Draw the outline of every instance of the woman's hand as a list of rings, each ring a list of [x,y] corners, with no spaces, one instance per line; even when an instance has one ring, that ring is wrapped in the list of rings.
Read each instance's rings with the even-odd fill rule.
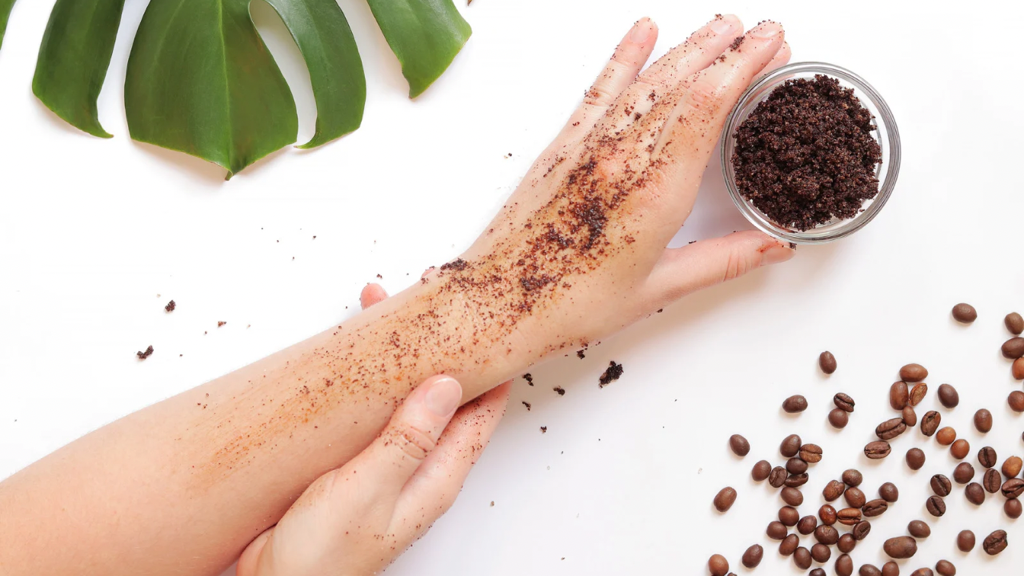
[[[390,564],[448,510],[504,413],[511,384],[507,382],[457,410],[463,394],[460,384],[448,376],[436,376],[426,380],[409,395],[377,439],[347,464],[320,477],[300,496],[277,525],[261,534],[247,547],[238,562],[237,576],[308,576],[337,575],[351,576],[376,574]],[[363,290],[360,300],[364,309],[388,297],[380,286],[372,283]]]

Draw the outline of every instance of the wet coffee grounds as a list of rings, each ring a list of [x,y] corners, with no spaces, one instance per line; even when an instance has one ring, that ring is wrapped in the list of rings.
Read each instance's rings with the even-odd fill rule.
[[[773,90],[742,123],[735,133],[736,146],[732,159],[737,187],[741,194],[775,223],[802,231],[839,219],[851,218],[859,212],[864,202],[877,196],[879,183],[875,170],[881,161],[881,148],[873,135],[873,117],[849,88],[842,87],[837,79],[817,74],[814,79],[794,79]]]
[[[605,371],[599,378],[599,386],[602,388],[610,383],[619,379],[624,372],[622,364],[611,361],[608,368]]]

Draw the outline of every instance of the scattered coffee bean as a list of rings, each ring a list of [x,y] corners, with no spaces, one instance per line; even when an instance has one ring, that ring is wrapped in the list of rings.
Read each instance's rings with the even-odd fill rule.
[[[974,533],[969,530],[964,530],[959,533],[957,539],[957,546],[960,551],[966,553],[972,551],[976,544],[976,539]]]
[[[845,508],[837,512],[837,520],[840,524],[848,526],[854,526],[862,521],[861,511],[857,508]]]
[[[814,561],[820,564],[828,562],[831,557],[831,549],[827,546],[818,542],[811,547],[811,555]]]
[[[876,427],[875,432],[878,437],[883,440],[890,440],[897,437],[905,431],[907,427],[903,421],[902,417],[898,417],[887,420]]]
[[[858,572],[859,576],[882,576],[881,572],[878,568],[870,564],[866,564],[861,566]]]
[[[913,407],[908,406],[903,409],[902,413],[902,417],[903,421],[908,428],[912,428],[916,425],[918,420],[917,415]]]
[[[799,436],[794,434],[786,437],[780,445],[780,452],[783,457],[789,458],[797,456],[797,455],[802,444],[802,440]]]
[[[993,494],[999,492],[1001,489],[1002,481],[1002,477],[999,471],[993,467],[984,472],[982,484],[986,491]]]
[[[729,572],[729,563],[724,557],[718,554],[715,554],[709,559],[708,568],[712,576],[726,576]]]
[[[893,561],[889,561],[882,566],[881,571],[882,576],[899,576],[900,571],[897,563]]]
[[[730,437],[729,442],[731,450],[738,456],[743,457],[749,453],[750,449],[750,444],[742,435],[735,434]]]
[[[773,540],[783,540],[787,535],[788,531],[785,525],[778,521],[773,521],[768,526],[766,530],[766,535]]]
[[[817,527],[817,519],[813,516],[806,516],[801,518],[797,525],[798,532],[803,535],[808,535],[814,532]]]
[[[763,550],[762,546],[756,544],[749,547],[744,553],[741,560],[742,564],[747,568],[754,568],[759,565],[763,557]]]
[[[800,459],[808,463],[816,463],[822,461],[823,451],[820,446],[813,444],[805,444],[801,446],[798,456]]]
[[[908,533],[916,539],[923,539],[928,538],[931,534],[930,526],[926,522],[919,520],[913,520],[908,525]]]
[[[890,404],[892,408],[899,411],[908,405],[909,401],[909,391],[906,382],[898,381],[891,385],[890,392]]]
[[[993,417],[990,411],[986,409],[979,409],[974,416],[974,423],[977,430],[982,433],[987,433],[992,430],[993,422]]]
[[[713,504],[717,511],[724,513],[728,511],[733,505],[737,497],[737,492],[731,487],[725,487],[714,497]]]
[[[954,481],[961,485],[966,484],[974,478],[975,474],[975,469],[969,462],[962,462],[958,464],[954,470],[953,477]]]
[[[935,495],[944,497],[950,494],[953,485],[947,476],[940,474],[935,474],[930,480],[930,485],[932,490]]]
[[[797,507],[803,503],[804,497],[799,489],[788,487],[784,487],[780,493],[782,499],[787,505]]]
[[[880,516],[882,514],[887,511],[888,503],[882,499],[875,499],[863,504],[862,511],[863,516],[867,518]]]
[[[1018,391],[1012,391],[1008,397],[1008,405],[1013,411],[1019,413],[1024,412],[1024,392]]]
[[[1012,519],[1018,519],[1022,514],[1022,504],[1020,499],[1010,499],[1005,501],[1004,506],[1004,512],[1006,516]]]
[[[954,428],[948,426],[939,430],[936,434],[936,439],[939,444],[945,446],[950,446],[956,439],[957,435]]]
[[[1019,380],[1024,380],[1024,358],[1016,358],[1012,364],[1011,369],[1011,373],[1013,378]]]
[[[854,567],[852,559],[849,555],[844,553],[837,558],[833,568],[838,576],[852,576]]]
[[[856,487],[851,487],[845,490],[844,496],[845,500],[850,507],[856,508],[860,508],[864,506],[866,502],[866,497],[862,490]]]
[[[901,536],[888,539],[883,545],[883,549],[888,556],[894,559],[905,559],[913,557],[917,551],[917,543],[914,538],[907,536]]]
[[[1024,357],[1024,338],[1020,337],[1014,337],[1005,342],[1002,346],[1001,349],[1003,356],[1009,359],[1016,359]]]
[[[803,412],[808,406],[806,398],[801,395],[795,395],[786,399],[783,404],[782,407],[784,411],[791,414]]]
[[[912,363],[906,365],[901,368],[899,374],[902,381],[910,383],[914,383],[922,381],[928,377],[928,370],[920,364]]]
[[[966,458],[969,454],[970,450],[970,445],[968,441],[964,439],[956,439],[950,447],[950,452],[953,457],[959,460]]]
[[[858,487],[863,481],[863,476],[857,469],[848,469],[843,472],[841,477],[844,484],[851,487]]]
[[[956,572],[956,568],[951,562],[944,560],[939,560],[936,565],[936,572],[941,576],[955,576]]]
[[[869,534],[871,530],[871,526],[870,522],[866,521],[862,521],[854,525],[851,531],[851,535],[853,536],[856,541],[860,541],[864,539]]]
[[[837,408],[850,413],[854,412],[856,403],[852,397],[844,393],[838,393],[834,396],[833,401]]]
[[[961,323],[969,324],[974,322],[977,318],[977,313],[974,307],[965,303],[960,303],[953,307],[952,311],[952,315],[954,319]]]
[[[938,397],[941,404],[945,407],[951,409],[956,407],[959,403],[959,397],[958,393],[954,387],[948,384],[941,384],[938,389]]]
[[[946,505],[943,498],[939,496],[931,496],[926,503],[926,508],[931,515],[935,517],[940,517],[944,515],[946,511]]]
[[[1022,458],[1015,456],[1007,458],[1002,467],[1003,474],[1008,478],[1013,478],[1020,474],[1022,467]]]
[[[1007,539],[1007,533],[1002,530],[996,530],[989,535],[983,542],[982,546],[984,550],[988,555],[992,556],[996,555],[1005,550],[1008,544]]]
[[[834,507],[828,504],[824,504],[819,508],[818,517],[823,525],[831,526],[835,524],[837,520],[837,512]]]
[[[849,424],[849,413],[839,408],[835,408],[829,412],[828,419],[829,423],[834,427],[838,429],[843,429]]]
[[[798,458],[792,458],[787,461],[786,466],[786,470],[791,474],[801,474],[807,471],[808,467],[807,462]]]
[[[837,362],[835,357],[830,351],[824,351],[819,356],[819,366],[823,373],[831,375],[837,370]]]
[[[812,557],[810,551],[806,548],[802,547],[798,547],[794,553],[793,557],[794,559],[794,564],[799,568],[803,570],[809,569],[812,564]]]
[[[929,411],[922,417],[920,431],[926,436],[930,437],[935,434],[941,423],[941,414],[935,411]]]
[[[809,478],[808,474],[804,473],[800,474],[792,474],[787,477],[785,482],[785,486],[795,488],[802,486],[808,482]]]
[[[997,453],[994,448],[987,446],[978,451],[978,461],[983,468],[992,468],[997,464],[998,460]]]
[[[798,512],[795,508],[788,506],[780,508],[778,515],[779,521],[787,527],[794,527],[799,521],[800,517]]]
[[[777,488],[784,486],[788,474],[784,467],[778,466],[771,470],[768,479],[770,486]]]
[[[926,383],[922,382],[914,385],[909,394],[909,402],[910,406],[916,406],[927,396],[928,387]]]
[[[1023,493],[1024,495],[1024,480],[1017,478],[1011,478],[1002,485],[1001,489],[1003,496],[1009,499],[1019,499]]]
[[[910,576],[934,576],[933,571],[929,568],[921,568],[914,571]]]
[[[843,553],[850,553],[855,549],[857,542],[851,534],[847,533],[840,536],[837,542],[837,548]]]
[[[894,503],[898,501],[899,495],[899,491],[895,484],[887,482],[882,484],[879,490],[879,496],[888,503]]]
[[[978,507],[984,503],[986,496],[985,490],[980,483],[972,482],[965,487],[965,496],[968,501]]]
[[[772,468],[770,463],[766,460],[762,460],[757,462],[752,469],[751,476],[754,481],[761,482],[767,479],[770,474]]]
[[[876,460],[886,458],[891,452],[891,447],[887,441],[876,441],[870,443],[865,446],[864,452],[867,458]]]
[[[789,556],[793,554],[799,546],[800,540],[798,535],[794,534],[790,534],[784,538],[779,547],[779,553],[784,556]]]
[[[1020,335],[1024,330],[1024,318],[1018,313],[1014,312],[1007,315],[1004,320],[1006,328],[1014,335]]]
[[[907,451],[906,460],[909,467],[913,470],[920,470],[924,465],[926,461],[926,456],[924,452],[917,448],[913,448]]]
[[[826,501],[833,502],[843,495],[847,485],[837,480],[831,480],[823,490],[823,496]]]
[[[840,538],[839,532],[832,526],[823,524],[818,526],[814,529],[814,534],[817,541],[822,544],[829,546],[836,544]]]

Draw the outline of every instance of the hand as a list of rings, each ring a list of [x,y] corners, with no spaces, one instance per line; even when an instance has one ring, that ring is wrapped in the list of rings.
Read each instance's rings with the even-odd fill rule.
[[[408,396],[379,437],[371,445],[345,465],[320,477],[299,497],[276,526],[263,532],[245,550],[237,563],[237,576],[351,576],[377,574],[394,561],[405,549],[424,534],[453,503],[469,473],[504,413],[510,389],[509,381],[460,408],[462,389],[456,380],[442,375],[427,379]],[[379,285],[369,284],[359,297],[364,309],[388,297]]]

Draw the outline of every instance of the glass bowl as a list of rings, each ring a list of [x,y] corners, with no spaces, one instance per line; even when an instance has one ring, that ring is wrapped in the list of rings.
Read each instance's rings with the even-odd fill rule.
[[[757,228],[770,235],[786,241],[801,244],[825,243],[849,236],[869,223],[882,209],[891,195],[898,176],[901,156],[900,139],[896,123],[888,106],[879,93],[864,80],[849,70],[826,63],[804,62],[784,66],[763,77],[746,91],[727,119],[721,143],[721,159],[725,184],[734,203],[743,215]],[[876,130],[873,134],[881,146],[882,160],[876,171],[879,182],[879,192],[874,198],[864,202],[860,211],[851,218],[834,220],[805,231],[801,231],[775,223],[749,201],[741,195],[736,184],[732,160],[735,144],[735,132],[747,117],[774,89],[788,80],[802,78],[812,79],[817,74],[827,75],[838,80],[843,87],[852,88],[864,107],[873,115]]]

